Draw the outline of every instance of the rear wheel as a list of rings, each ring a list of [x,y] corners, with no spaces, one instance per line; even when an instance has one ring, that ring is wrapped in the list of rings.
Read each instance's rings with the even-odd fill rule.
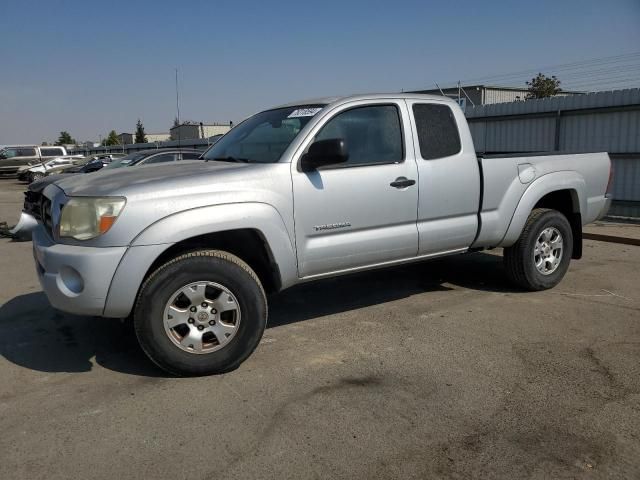
[[[246,263],[229,253],[220,251],[198,251],[179,256],[156,270],[143,285],[134,312],[135,331],[141,346],[147,355],[159,366],[170,373],[183,376],[205,375],[225,372],[237,368],[257,347],[266,325],[267,315],[267,304],[263,289],[256,275]]]
[[[528,290],[542,290],[552,288],[562,280],[568,268],[572,254],[573,238],[571,227],[565,216],[557,210],[539,208],[532,211],[518,240],[513,246],[504,249],[504,261],[508,277],[515,283]]]

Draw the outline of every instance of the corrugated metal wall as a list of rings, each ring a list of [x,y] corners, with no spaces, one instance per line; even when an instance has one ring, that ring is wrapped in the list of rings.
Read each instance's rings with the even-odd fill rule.
[[[630,202],[640,202],[640,89],[623,90],[545,99],[467,107],[466,113],[477,152],[508,153],[531,152],[609,152],[614,166],[613,196],[615,200]],[[640,215],[640,204],[634,209],[627,204],[624,211],[633,211]]]
[[[568,114],[560,119],[560,150],[585,152],[604,151],[612,153],[635,153],[640,152],[640,108],[635,110],[604,112],[600,113],[596,112],[585,114]]]
[[[477,152],[536,152],[554,150],[554,144],[555,118],[515,118],[508,121],[469,122],[469,125]]]
[[[512,102],[520,100],[524,100],[528,90],[509,90],[496,88],[486,87],[484,90],[484,97],[483,102],[486,104],[497,103]]]
[[[626,201],[640,201],[640,157],[632,158],[619,158],[615,157],[612,159],[614,171],[613,188],[614,199]]]

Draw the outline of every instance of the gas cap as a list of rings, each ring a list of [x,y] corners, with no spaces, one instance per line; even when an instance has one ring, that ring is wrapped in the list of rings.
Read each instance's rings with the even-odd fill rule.
[[[518,173],[520,181],[524,184],[528,184],[536,178],[536,171],[532,164],[528,163],[523,163],[518,165]]]

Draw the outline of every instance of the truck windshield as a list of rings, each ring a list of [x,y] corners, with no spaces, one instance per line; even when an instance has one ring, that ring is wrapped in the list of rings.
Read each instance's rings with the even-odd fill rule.
[[[17,151],[13,149],[4,149],[0,151],[0,159],[5,159],[12,158],[16,156],[17,156]]]
[[[270,110],[259,113],[246,120],[231,130],[209,149],[202,157],[207,160],[230,161],[253,163],[274,163],[279,161],[283,153],[306,124],[322,109],[324,105],[301,105]]]

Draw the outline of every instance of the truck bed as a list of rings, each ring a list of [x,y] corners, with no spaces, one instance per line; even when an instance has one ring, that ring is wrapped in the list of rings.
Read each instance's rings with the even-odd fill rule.
[[[595,221],[601,215],[607,204],[606,192],[610,168],[610,158],[605,152],[584,154],[559,154],[537,153],[519,156],[509,155],[483,155],[478,158],[481,171],[482,187],[479,214],[479,232],[472,248],[491,248],[499,246],[509,246],[515,242],[529,213],[546,193],[557,190],[559,185],[564,187],[572,197],[574,210],[581,214],[582,225]],[[518,234],[514,236],[516,229]]]

